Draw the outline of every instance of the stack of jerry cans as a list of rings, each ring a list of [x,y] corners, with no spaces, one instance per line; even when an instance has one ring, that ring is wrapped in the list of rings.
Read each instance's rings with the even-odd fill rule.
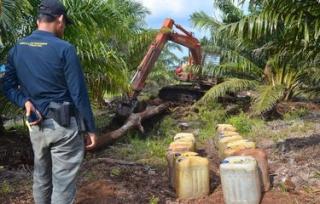
[[[230,156],[236,152],[240,150],[247,149],[251,149],[256,147],[255,143],[247,140],[244,140],[242,136],[237,132],[236,128],[229,124],[218,124],[217,129],[218,135],[217,139],[218,139],[217,145],[219,150],[220,157],[223,158]]]
[[[217,145],[221,159],[225,159],[220,166],[220,170],[229,171],[235,174],[241,174],[248,166],[252,174],[251,173],[248,179],[257,183],[255,175],[256,167],[252,167],[257,165],[259,183],[260,187],[255,189],[266,191],[270,190],[270,183],[268,171],[268,162],[267,155],[264,150],[260,149],[256,149],[256,145],[254,142],[244,139],[231,124],[219,124],[217,127],[218,136],[217,134]],[[230,194],[224,196],[230,198],[228,201],[225,197],[225,203],[249,203],[251,202],[237,202],[244,199],[240,198],[236,198],[237,201],[231,202]],[[226,181],[227,177],[221,171],[221,178],[223,185],[227,186]],[[231,189],[233,193],[240,193],[240,187],[242,187],[237,184],[233,184],[238,186]],[[223,187],[224,194],[229,194],[229,187]],[[258,199],[259,195],[255,192],[254,198],[250,199],[253,200]],[[251,162],[253,158],[255,162]],[[238,160],[240,164],[236,164]],[[231,157],[233,156],[239,156],[237,157]],[[243,167],[245,169],[240,169]],[[251,203],[256,203],[255,201]]]
[[[200,157],[195,151],[195,147],[196,141],[194,135],[190,133],[179,133],[175,135],[174,140],[169,146],[166,156],[168,164],[168,174],[171,187],[175,189],[178,197],[182,199],[196,198],[204,195],[208,195],[209,191],[209,162],[207,158]]]

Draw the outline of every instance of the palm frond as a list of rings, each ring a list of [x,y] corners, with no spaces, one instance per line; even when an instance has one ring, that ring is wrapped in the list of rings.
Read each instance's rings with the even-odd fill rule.
[[[239,21],[244,15],[242,10],[236,6],[232,0],[214,0],[214,4],[216,7],[217,8],[221,10],[223,14],[222,17],[224,23],[230,23]]]
[[[237,78],[254,80],[261,81],[262,79],[262,75],[263,73],[261,69],[255,66],[251,66],[251,64],[246,62],[239,63],[229,62],[230,63],[225,63],[214,67],[213,72],[214,75],[218,77],[231,78]]]
[[[274,86],[270,85],[266,85],[268,86],[260,86],[257,88],[257,92],[258,94],[254,99],[253,105],[252,106],[252,110],[254,115],[258,115],[262,113],[264,113],[272,109],[276,103],[284,97],[285,91],[285,86],[279,85]]]
[[[218,29],[222,24],[222,23],[218,21],[214,18],[205,13],[206,12],[201,11],[200,12],[196,12],[191,15],[190,20],[194,27],[201,29],[207,30]]]
[[[211,88],[199,102],[200,103],[207,103],[227,94],[227,93],[232,92],[232,93],[250,89],[255,87],[259,84],[257,81],[253,80],[242,79],[234,78],[230,78],[232,79],[227,79],[227,80]]]

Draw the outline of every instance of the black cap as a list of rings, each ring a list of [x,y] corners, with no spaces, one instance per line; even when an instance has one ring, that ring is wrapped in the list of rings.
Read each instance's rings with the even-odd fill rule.
[[[67,12],[66,9],[62,3],[58,0],[42,0],[39,6],[38,12],[39,14],[43,14],[47,15],[54,16],[54,17],[62,15],[65,17],[66,23],[67,24],[73,24],[73,21],[67,16]]]

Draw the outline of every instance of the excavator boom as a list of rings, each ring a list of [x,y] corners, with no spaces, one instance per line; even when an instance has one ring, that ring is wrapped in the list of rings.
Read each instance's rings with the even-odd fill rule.
[[[151,70],[154,66],[160,55],[165,45],[169,41],[171,41],[181,45],[187,47],[190,51],[192,58],[191,62],[195,65],[201,65],[202,59],[202,52],[201,48],[200,43],[191,33],[187,31],[180,25],[176,25],[173,19],[166,18],[164,22],[162,27],[160,31],[153,42],[150,46],[147,52],[139,66],[137,71],[134,76],[131,82],[131,86],[133,91],[133,98],[135,98],[145,86],[145,82]],[[184,34],[173,32],[173,28],[174,26]]]

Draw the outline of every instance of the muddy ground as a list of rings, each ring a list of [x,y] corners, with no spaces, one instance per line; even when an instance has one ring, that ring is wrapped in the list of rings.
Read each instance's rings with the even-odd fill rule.
[[[209,196],[195,200],[176,200],[174,191],[169,188],[166,169],[153,167],[133,162],[118,160],[112,154],[108,153],[87,154],[85,161],[81,170],[78,186],[77,203],[81,204],[126,203],[153,203],[212,203],[223,204],[223,196],[219,179],[219,158],[213,140],[209,139],[205,145],[199,148],[202,154],[206,155],[210,160],[211,182],[211,192]],[[258,146],[266,150],[269,156],[270,171],[273,187],[271,191],[264,194],[261,204],[289,204],[293,203],[310,204],[320,204],[320,127],[316,129],[299,136],[295,135],[285,140],[276,143],[270,139],[264,139],[258,142]],[[26,204],[33,203],[32,198],[32,164],[30,152],[30,144],[27,137],[20,137],[14,134],[4,137],[0,136],[0,179],[1,183],[0,192],[0,204]],[[281,128],[286,129],[288,124],[279,121],[277,122],[270,122],[267,127],[269,131],[279,131]],[[10,149],[17,149],[18,153],[12,156]],[[315,118],[310,118],[317,123],[319,119]],[[24,151],[19,151],[19,147],[23,147]]]

